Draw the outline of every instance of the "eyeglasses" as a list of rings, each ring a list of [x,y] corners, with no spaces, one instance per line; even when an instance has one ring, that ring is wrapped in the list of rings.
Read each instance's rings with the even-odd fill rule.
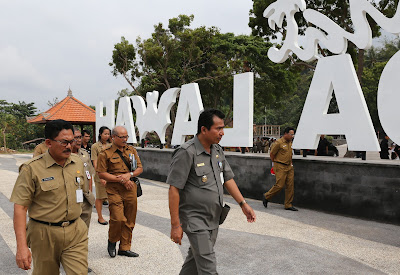
[[[63,140],[59,141],[61,140],[50,139],[57,142],[61,144],[62,146],[67,147],[68,145],[69,144],[73,145],[72,144],[75,140],[76,139],[70,140]]]
[[[118,138],[123,139],[128,139],[129,137],[129,135],[124,136],[120,136],[116,135]]]
[[[75,141],[77,139],[82,139],[82,136],[78,136],[74,137]]]

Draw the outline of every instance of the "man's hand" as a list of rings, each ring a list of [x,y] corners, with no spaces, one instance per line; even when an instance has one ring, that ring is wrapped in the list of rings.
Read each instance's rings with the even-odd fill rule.
[[[256,216],[254,210],[246,203],[241,207],[243,212],[247,218],[247,221],[251,223],[256,221]]]
[[[126,181],[123,183],[124,187],[128,190],[132,190],[134,185],[135,184],[131,181],[129,180],[127,181]]]
[[[171,240],[176,243],[180,245],[181,245],[181,241],[183,237],[183,231],[181,226],[180,225],[178,226],[171,226]]]
[[[131,174],[129,173],[124,173],[126,174],[122,174],[117,176],[115,176],[123,182],[126,182],[130,180],[131,176]]]
[[[16,262],[19,268],[24,269],[22,270],[27,270],[31,269],[31,265],[32,257],[31,253],[28,247],[26,246],[25,246],[21,248],[19,246],[17,249],[16,258]]]
[[[106,180],[102,179],[100,179],[100,183],[104,186],[106,185]]]

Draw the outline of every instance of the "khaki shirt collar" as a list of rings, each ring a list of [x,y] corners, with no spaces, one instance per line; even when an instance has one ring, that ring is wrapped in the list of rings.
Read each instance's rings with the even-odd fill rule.
[[[205,153],[209,155],[211,154],[209,153],[208,153],[200,142],[197,136],[198,135],[195,135],[194,140],[194,142],[196,150],[196,154],[199,155],[204,152]],[[213,150],[213,146],[211,146],[210,151],[211,149],[210,153]]]
[[[45,161],[46,168],[48,168],[54,165],[58,165],[60,166],[52,157],[49,152],[49,150],[47,150],[44,154],[43,158]],[[69,163],[74,162],[71,158],[72,157],[68,157],[64,165],[64,167],[68,165]]]
[[[111,150],[113,154],[114,152],[115,154],[116,150],[120,150],[122,153],[127,147],[129,145],[127,145],[122,148],[122,152],[114,143],[112,143]]]

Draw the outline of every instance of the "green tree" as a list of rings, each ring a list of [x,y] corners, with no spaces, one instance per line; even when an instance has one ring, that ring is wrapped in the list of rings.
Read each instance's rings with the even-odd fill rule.
[[[136,92],[137,92],[136,88],[134,84],[136,78],[141,75],[138,68],[139,64],[136,61],[136,50],[134,46],[127,40],[123,37],[121,37],[121,42],[114,45],[114,48],[112,56],[112,61],[108,64],[113,68],[112,73],[116,78],[118,75],[122,75],[132,88]]]
[[[244,72],[255,72],[255,108],[264,110],[264,106],[279,98],[285,97],[291,94],[295,88],[294,80],[298,75],[298,70],[289,67],[290,63],[278,64],[272,63],[267,57],[267,52],[272,43],[267,43],[260,37],[249,35],[241,35],[237,36],[232,33],[221,33],[217,27],[206,27],[190,28],[194,16],[181,15],[170,20],[167,28],[160,23],[154,27],[154,31],[149,39],[142,41],[139,37],[136,42],[136,47],[130,46],[130,50],[136,48],[139,67],[137,71],[131,71],[135,76],[134,80],[140,80],[137,89],[143,97],[147,91],[157,90],[161,93],[172,87],[179,87],[187,83],[198,82],[202,95],[202,99],[205,107],[221,108],[227,115],[226,124],[232,120],[232,105],[233,75]],[[120,54],[115,49],[112,56]],[[111,62],[110,66],[116,66],[116,62]],[[135,61],[132,59],[127,63]]]

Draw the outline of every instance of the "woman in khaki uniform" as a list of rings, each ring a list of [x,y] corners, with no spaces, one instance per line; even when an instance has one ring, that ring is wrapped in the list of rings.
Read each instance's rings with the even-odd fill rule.
[[[105,149],[111,146],[110,137],[111,130],[107,127],[104,126],[99,129],[99,134],[98,139],[99,141],[92,145],[91,150],[91,158],[93,165],[96,170],[97,167],[97,159],[100,152]],[[102,205],[104,200],[107,199],[107,195],[105,187],[106,181],[99,178],[98,174],[96,172],[94,179],[95,183],[96,195],[95,207],[98,214],[98,222],[103,225],[107,225],[109,223],[102,217]]]

